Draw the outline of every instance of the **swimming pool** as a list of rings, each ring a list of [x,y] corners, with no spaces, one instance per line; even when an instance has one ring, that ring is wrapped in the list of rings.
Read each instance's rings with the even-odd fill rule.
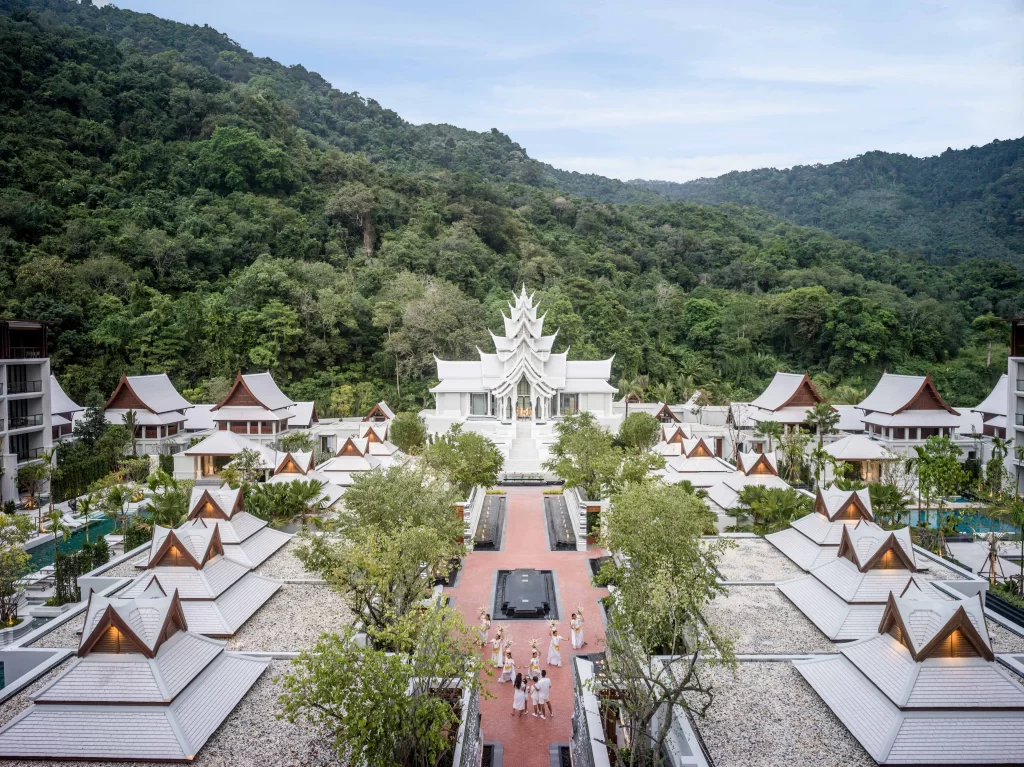
[[[30,572],[34,572],[54,563],[54,550],[52,541],[35,546],[29,550],[30,556]],[[75,531],[68,537],[62,538],[58,544],[58,549],[61,553],[68,554],[73,553],[81,549],[86,540],[86,528],[82,527]],[[89,542],[95,542],[99,537],[113,532],[118,525],[118,520],[109,516],[89,524],[88,529]]]

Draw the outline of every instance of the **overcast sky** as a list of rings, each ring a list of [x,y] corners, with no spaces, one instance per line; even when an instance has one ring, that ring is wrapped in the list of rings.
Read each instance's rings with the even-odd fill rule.
[[[497,128],[525,147],[530,155],[562,168],[616,177],[683,180],[760,167],[836,161],[877,148],[922,156],[1024,134],[1024,0],[801,2],[573,2],[520,0],[515,3],[374,0],[360,3],[314,0],[120,0],[120,6],[189,23],[210,24],[256,54],[317,71],[337,88],[371,97],[414,123],[448,123],[480,131]]]

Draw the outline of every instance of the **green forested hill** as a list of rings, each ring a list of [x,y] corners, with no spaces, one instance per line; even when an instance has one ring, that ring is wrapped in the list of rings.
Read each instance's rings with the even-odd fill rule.
[[[819,227],[874,249],[893,248],[920,253],[934,260],[945,261],[979,257],[1000,258],[1024,265],[1024,138],[960,150],[948,149],[937,157],[920,158],[877,151],[829,165],[799,166],[787,170],[761,169],[683,183],[656,181],[634,181],[630,184],[672,199],[708,203],[732,203],[756,206],[803,225]]]
[[[90,403],[109,393],[121,372],[167,371],[189,397],[209,400],[237,370],[270,369],[293,397],[316,397],[323,413],[348,414],[383,396],[403,408],[423,405],[434,371],[432,356],[470,356],[499,322],[511,289],[524,281],[538,291],[550,324],[575,359],[615,354],[615,376],[647,375],[683,396],[696,381],[720,399],[753,395],[777,368],[810,370],[832,394],[848,400],[872,385],[881,370],[932,371],[944,393],[958,403],[976,403],[999,374],[1005,353],[989,314],[1024,313],[1024,276],[1007,262],[982,258],[944,267],[894,250],[876,251],[750,208],[665,202],[614,181],[550,170],[497,131],[479,134],[448,126],[412,126],[371,100],[335,91],[315,73],[254,57],[220,33],[121,10],[52,0],[0,0],[0,313],[53,320],[53,365],[70,395]],[[597,187],[634,204],[609,204],[573,196]],[[984,367],[988,342],[996,341],[992,367]]]

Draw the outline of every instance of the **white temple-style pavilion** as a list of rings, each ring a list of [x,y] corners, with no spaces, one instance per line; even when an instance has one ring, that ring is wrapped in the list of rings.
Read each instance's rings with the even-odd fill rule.
[[[913,585],[888,594],[879,619],[865,639],[844,646],[840,653],[792,662],[798,671],[878,764],[1001,764],[1024,764],[1024,686],[996,662],[980,595],[954,600],[939,599]]]
[[[169,443],[177,442],[184,429],[186,411],[193,406],[180,395],[166,373],[152,375],[130,376],[123,375],[104,407],[105,420],[111,424],[122,425],[126,414],[130,411],[134,413],[138,452],[145,454],[159,454],[165,452]]]
[[[218,430],[246,435],[255,441],[267,444],[275,443],[283,432],[287,430],[289,422],[297,414],[294,410],[296,404],[282,392],[269,372],[243,375],[239,373],[225,398],[210,409]]]
[[[191,761],[271,663],[269,659],[225,651],[223,643],[192,632],[182,601],[176,589],[167,594],[156,582],[134,598],[90,596],[75,663],[31,696],[32,704],[0,729],[0,756],[4,759],[67,759],[101,761]]]
[[[613,416],[613,399],[616,389],[608,383],[611,373],[612,358],[599,361],[568,361],[568,352],[553,353],[552,348],[557,334],[543,335],[544,316],[538,317],[532,294],[528,296],[524,285],[514,304],[510,303],[510,316],[504,316],[504,336],[491,335],[496,351],[492,355],[478,350],[479,361],[449,361],[436,359],[439,383],[431,389],[436,399],[435,416],[450,419],[493,418],[503,422],[518,420],[544,422],[555,416],[586,410],[606,419]]]
[[[882,443],[891,451],[903,454],[909,453],[914,445],[920,444],[931,436],[946,436],[954,439],[961,421],[959,412],[946,403],[936,389],[929,375],[923,376],[894,375],[885,372],[874,390],[856,406],[861,411],[866,433],[873,439]]]
[[[775,376],[764,391],[748,405],[747,417],[756,424],[767,421],[775,421],[788,426],[803,424],[809,411],[818,403],[824,401],[807,374],[796,374],[776,372]]]

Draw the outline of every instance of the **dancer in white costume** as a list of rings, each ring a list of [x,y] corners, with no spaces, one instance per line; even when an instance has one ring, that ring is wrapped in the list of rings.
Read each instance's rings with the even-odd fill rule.
[[[491,624],[490,613],[482,613],[479,634],[481,646],[485,646],[487,642],[487,638]]]
[[[510,651],[506,653],[505,657],[503,670],[498,680],[501,683],[510,682],[514,680],[515,674],[515,663]]]
[[[573,649],[580,649],[583,645],[583,624],[582,617],[576,613],[573,613],[570,621],[571,633],[571,645]]]
[[[560,652],[561,641],[565,638],[558,634],[557,626],[553,625],[551,629],[551,634],[547,662],[548,666],[553,666],[562,667],[562,660]]]
[[[502,639],[500,633],[497,633],[491,643],[492,648],[491,657],[491,663],[496,668],[503,668],[502,645]]]

